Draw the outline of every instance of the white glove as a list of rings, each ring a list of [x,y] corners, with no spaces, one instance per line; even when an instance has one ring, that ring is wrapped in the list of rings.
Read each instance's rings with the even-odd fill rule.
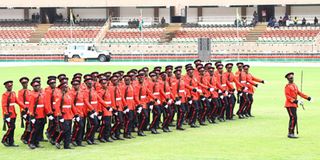
[[[222,95],[221,94],[220,99],[223,99],[224,96]]]
[[[228,94],[228,91],[225,91],[225,94]]]
[[[27,118],[27,114],[25,114],[22,116],[25,120]]]
[[[168,105],[163,106],[167,109],[168,107]]]
[[[153,105],[150,105],[150,109],[152,110],[153,109]]]
[[[64,121],[63,117],[62,119],[59,120],[62,124]]]
[[[176,100],[175,105],[181,105],[181,101],[179,101],[181,100],[177,101]]]
[[[192,104],[192,100],[188,101],[189,104],[191,105]]]
[[[96,112],[95,111],[94,116],[97,116],[99,114]]]
[[[110,106],[110,109],[108,111],[112,112],[113,110]]]
[[[118,112],[115,112],[116,117],[118,114]]]
[[[239,96],[242,96],[243,94],[244,93],[240,93]]]
[[[73,123],[75,120],[75,118],[72,118]]]
[[[172,104],[173,100],[171,99],[169,99],[168,103],[171,104]]]
[[[137,111],[138,114],[140,114],[142,110],[142,109],[139,108]]]
[[[197,89],[197,92],[202,93],[202,90],[201,89]]]
[[[229,94],[228,97],[231,97],[231,94]]]
[[[48,118],[50,121],[54,119],[54,118],[51,114]]]
[[[102,118],[102,116],[98,116],[98,119],[101,120]]]
[[[93,119],[95,115],[93,113],[92,115],[91,113],[90,118]]]
[[[298,99],[298,104],[302,106],[304,105],[303,101],[299,100]]]
[[[159,104],[162,102],[159,100],[155,101]]]
[[[209,91],[212,92],[214,91],[214,88],[210,88]]]
[[[245,86],[244,90],[248,90],[247,86],[246,88]]]
[[[203,98],[200,100],[205,101],[206,98]]]
[[[125,111],[128,112],[130,111],[128,107]]]
[[[80,117],[76,117],[75,119],[78,123],[80,121]]]
[[[220,91],[219,89],[218,93],[222,93],[221,89]]]
[[[30,120],[32,124],[35,124],[36,120],[37,119],[32,119]]]
[[[310,102],[314,102],[314,98],[311,98]]]
[[[4,119],[8,122],[10,122],[11,118],[10,117],[8,118]]]
[[[212,98],[207,99],[209,100],[210,103],[212,100]]]

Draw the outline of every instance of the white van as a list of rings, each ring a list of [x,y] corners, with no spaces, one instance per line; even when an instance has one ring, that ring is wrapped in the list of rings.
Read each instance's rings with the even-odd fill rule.
[[[64,51],[64,60],[67,61],[72,58],[77,58],[86,60],[89,59],[97,59],[101,62],[109,62],[111,59],[111,53],[107,51],[100,51],[92,44],[69,44],[67,48],[68,49]]]

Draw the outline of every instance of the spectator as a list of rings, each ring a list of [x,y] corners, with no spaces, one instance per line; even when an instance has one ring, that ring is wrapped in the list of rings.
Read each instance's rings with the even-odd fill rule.
[[[33,13],[31,18],[33,23],[34,22],[36,21],[36,17],[35,13]]]
[[[279,26],[283,26],[283,19],[280,15],[280,17],[278,21]]]
[[[302,26],[306,25],[306,19],[304,17],[302,20]]]
[[[254,11],[253,16],[255,23],[254,23],[255,25],[258,21],[258,15],[256,11]]]
[[[166,22],[165,18],[163,17],[162,16],[161,23],[163,26]]]
[[[298,18],[296,16],[293,21],[295,26],[296,25],[298,24]]]
[[[286,22],[289,18],[288,14],[286,12],[285,15],[283,19],[284,22]]]
[[[75,23],[78,24],[80,23],[80,17],[78,13],[75,19]]]
[[[35,17],[37,23],[40,23],[40,14],[38,12]]]
[[[246,17],[243,17],[242,20],[242,26],[246,26],[247,24],[247,22]]]
[[[314,25],[317,25],[318,24],[318,20],[316,16],[314,19]]]
[[[275,21],[274,26],[274,28],[280,28],[280,26],[279,22]]]
[[[271,18],[270,17],[267,25],[269,27],[273,27],[273,19]]]
[[[287,23],[285,23],[288,28],[290,25],[290,21],[291,19],[292,18],[288,17],[285,22]]]

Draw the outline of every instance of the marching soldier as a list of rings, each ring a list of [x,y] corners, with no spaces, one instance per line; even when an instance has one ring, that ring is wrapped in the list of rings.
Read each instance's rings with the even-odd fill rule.
[[[238,115],[239,119],[247,118],[246,117],[244,113],[245,109],[249,102],[248,95],[248,89],[247,78],[246,74],[243,70],[243,65],[245,65],[241,62],[238,62],[237,64],[238,70],[235,74],[236,77],[242,86],[236,85],[237,89],[237,101],[239,104],[239,108],[236,114]]]
[[[223,66],[220,62],[218,65],[217,63],[217,69],[216,76],[218,84],[219,85],[220,85],[222,90],[219,90],[220,102],[221,100],[222,107],[218,108],[221,109],[217,112],[219,112],[219,116],[218,120],[221,122],[226,120],[224,118],[225,113],[229,113],[231,111],[229,111],[230,109],[228,101],[228,93],[227,88],[229,87],[231,88],[230,84],[227,82],[227,78],[225,76],[223,72]]]
[[[9,147],[18,147],[18,145],[14,144],[14,138],[15,124],[17,113],[16,115],[15,106],[16,102],[20,107],[23,111],[25,109],[25,105],[20,101],[18,99],[16,96],[16,94],[13,90],[12,92],[13,85],[13,81],[7,81],[3,83],[6,89],[6,92],[2,94],[2,111],[4,119],[4,126],[3,130],[5,131],[6,129],[6,125],[8,126],[8,130],[7,131],[3,137],[1,142],[4,146]]]
[[[193,128],[195,128],[200,127],[196,125],[196,121],[198,118],[200,102],[199,103],[200,94],[199,96],[198,82],[196,78],[194,77],[193,73],[194,69],[191,67],[189,67],[185,70],[187,70],[187,75],[186,75],[184,80],[185,80],[186,85],[185,85],[188,90],[187,94],[188,96],[188,105],[190,106],[189,113],[189,125]]]
[[[248,86],[248,99],[249,101],[247,107],[245,109],[245,115],[248,117],[254,117],[251,113],[251,111],[253,100],[254,89],[253,86],[258,87],[258,84],[254,83],[257,82],[264,84],[264,80],[259,79],[250,74],[249,71],[250,66],[248,65],[244,65],[243,67],[244,73],[245,71],[247,83],[249,83]]]
[[[31,86],[33,87],[33,91],[31,92],[30,101],[30,106],[29,110],[30,118],[30,127],[32,128],[28,144],[29,148],[32,149],[38,148],[40,147],[39,143],[41,139],[42,130],[41,130],[45,123],[46,113],[51,114],[52,114],[52,111],[50,106],[46,106],[45,103],[45,95],[41,90],[41,86],[39,81],[36,80],[31,82]]]
[[[143,131],[145,130],[148,124],[149,115],[147,109],[148,111],[148,107],[147,104],[150,99],[151,101],[155,98],[154,97],[150,90],[149,90],[147,85],[145,81],[145,75],[144,71],[143,71],[138,74],[138,78],[139,84],[133,87],[136,94],[134,94],[134,98],[136,105],[137,103],[136,111],[138,115],[138,136],[146,136]]]
[[[209,84],[205,75],[205,68],[203,67],[199,67],[198,69],[199,75],[198,79],[200,92],[201,93],[200,98],[200,112],[199,117],[200,125],[206,125],[205,122],[205,120],[209,112],[207,111],[211,111],[211,106],[209,101],[208,98],[210,98],[210,91],[208,86]]]
[[[160,91],[161,93],[160,85],[157,78],[157,74],[154,72],[150,72],[149,75],[151,79],[151,80],[148,87],[151,92],[155,98],[155,102],[151,102],[149,106],[150,110],[152,111],[152,115],[153,115],[152,121],[150,125],[150,129],[152,134],[160,134],[157,130],[158,127],[160,122],[161,110],[161,101],[159,100],[160,98]]]
[[[174,72],[175,76],[175,80],[173,80],[172,85],[172,93],[174,97],[175,102],[174,105],[178,108],[176,128],[178,130],[185,130],[182,126],[184,121],[184,117],[186,110],[186,90],[185,83],[182,77],[181,72],[180,70],[175,70]]]
[[[294,130],[296,127],[297,131],[297,135],[298,134],[297,121],[297,113],[298,104],[303,106],[303,101],[299,100],[298,97],[299,96],[310,101],[311,101],[311,97],[309,96],[308,96],[300,91],[299,90],[297,86],[294,82],[294,73],[292,72],[285,74],[285,78],[287,78],[288,82],[288,83],[285,87],[285,97],[286,95],[285,108],[287,109],[289,116],[288,139],[289,138],[299,138],[294,134]]]
[[[57,99],[57,98],[61,92],[60,91],[57,87],[56,89],[56,77],[54,76],[49,76],[47,82],[48,86],[49,85],[46,89],[45,87],[45,100],[46,106],[50,107],[52,112],[55,113],[55,106]],[[49,115],[48,120],[49,118],[49,123],[46,131],[46,135],[51,144],[55,145],[55,140],[58,135],[58,132],[56,131],[57,123],[56,119],[58,117],[54,117],[54,115]],[[64,73],[59,75],[60,80],[64,79],[65,77]],[[45,122],[46,124],[46,121]]]
[[[72,120],[76,114],[76,117],[79,117],[74,106],[71,92],[69,92],[67,83],[61,83],[58,88],[60,89],[62,93],[57,97],[57,102],[55,105],[55,116],[57,117],[58,123],[58,137],[57,135],[55,146],[59,149],[61,148],[60,144],[63,138],[64,148],[65,149],[71,149],[70,145],[71,141],[71,132]]]
[[[227,115],[226,118],[228,120],[233,120],[233,112],[236,101],[236,98],[234,94],[235,90],[234,86],[231,84],[235,84],[241,88],[244,86],[236,79],[234,74],[232,72],[233,63],[229,63],[225,65],[226,71],[224,74],[224,75],[227,79],[227,83],[230,84],[226,86],[228,86],[228,92],[229,92],[228,96],[229,112],[225,115]]]
[[[98,92],[98,94],[103,100],[107,106],[106,108],[105,105],[101,103],[99,103],[100,111],[101,109],[102,113],[101,125],[98,138],[102,143],[109,142],[113,142],[111,139],[111,128],[112,112],[113,110],[111,104],[111,93],[107,85],[107,78],[102,78],[99,80],[101,87],[101,88]]]
[[[27,126],[29,126],[29,114],[28,112],[30,100],[30,92],[31,92],[28,88],[28,84],[29,80],[27,77],[23,77],[19,80],[22,86],[22,89],[18,91],[18,97],[19,101],[21,101],[25,106],[25,108],[20,111],[21,115],[21,128],[25,128],[23,133],[21,137],[21,140],[25,145],[26,143],[27,145],[30,134],[30,131]],[[25,121],[25,124],[22,122]]]
[[[73,145],[76,146],[84,146],[82,143],[84,132],[85,124],[84,120],[86,115],[86,110],[84,102],[84,95],[82,91],[80,90],[80,86],[81,82],[77,80],[73,80],[71,83],[73,87],[72,88],[71,92],[72,94],[73,104],[76,110],[77,116],[76,114],[75,119],[73,127],[72,139],[71,140]]]
[[[173,100],[174,99],[171,93],[171,88],[168,82],[167,81],[167,73],[165,72],[161,72],[160,74],[162,81],[160,81],[160,87],[161,89],[160,93],[160,98],[162,103],[162,107],[164,112],[163,113],[163,117],[162,130],[165,132],[171,132],[171,129],[170,131],[169,126],[171,119],[171,118],[174,112],[171,108],[172,108]]]
[[[115,122],[112,128],[112,132],[111,130],[112,136],[110,137],[114,140],[124,140],[120,135],[120,129],[123,125],[123,112],[125,107],[127,107],[124,98],[122,89],[124,89],[120,86],[119,85],[119,78],[116,76],[112,76],[111,78],[112,86],[109,87],[110,92],[111,96],[111,102],[112,100],[111,106],[112,104],[113,111],[115,118]]]
[[[127,75],[123,76],[125,84],[124,88],[123,92],[124,90],[123,96],[124,94],[124,100],[126,101],[126,105],[123,112],[124,114],[124,138],[129,138],[127,139],[135,138],[131,135],[132,129],[133,131],[134,117],[135,104],[134,97],[134,87],[131,83],[131,77]]]

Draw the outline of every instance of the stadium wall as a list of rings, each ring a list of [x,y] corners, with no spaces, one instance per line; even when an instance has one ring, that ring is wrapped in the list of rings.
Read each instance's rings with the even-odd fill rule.
[[[23,19],[24,17],[24,9],[0,9],[0,19]]]

